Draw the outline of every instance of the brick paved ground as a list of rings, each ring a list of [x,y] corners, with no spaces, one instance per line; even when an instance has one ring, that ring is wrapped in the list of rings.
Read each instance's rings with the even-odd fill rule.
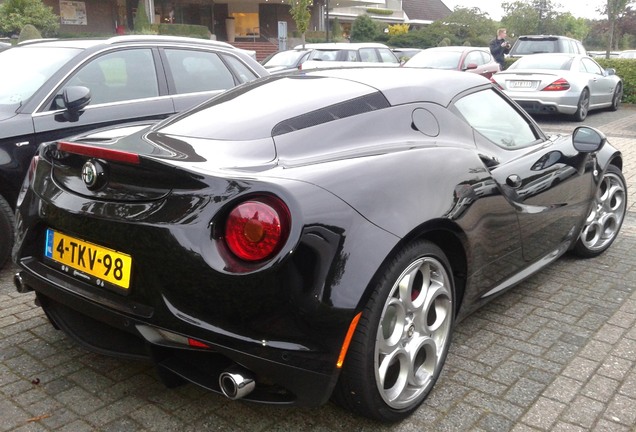
[[[167,431],[232,430],[251,431],[460,431],[636,431],[636,266],[633,261],[636,241],[636,110],[625,108],[616,113],[592,114],[586,123],[601,127],[625,156],[625,174],[630,186],[630,209],[619,238],[608,252],[593,260],[578,260],[567,257],[508,292],[457,326],[444,373],[428,400],[412,417],[398,425],[382,426],[351,415],[330,404],[318,409],[277,408],[230,401],[190,385],[171,390],[164,388],[148,365],[87,353],[50,326],[40,309],[33,306],[33,294],[16,294],[11,281],[15,267],[0,272],[0,431]],[[577,125],[557,118],[540,121],[549,132],[570,131]]]

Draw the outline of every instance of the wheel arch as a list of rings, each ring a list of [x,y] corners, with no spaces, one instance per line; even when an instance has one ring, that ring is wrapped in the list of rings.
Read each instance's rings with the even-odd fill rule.
[[[383,273],[386,267],[393,257],[409,244],[417,241],[424,240],[431,242],[441,249],[448,260],[451,267],[450,272],[452,276],[455,298],[454,313],[458,313],[464,296],[468,271],[468,262],[465,244],[465,234],[456,224],[446,219],[429,221],[415,228],[400,240],[387,255],[366,288],[358,308],[363,308],[369,299],[372,288]]]

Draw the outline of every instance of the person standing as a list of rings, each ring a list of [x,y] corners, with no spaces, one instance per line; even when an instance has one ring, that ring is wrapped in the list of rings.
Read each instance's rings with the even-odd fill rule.
[[[497,32],[497,36],[491,41],[489,45],[490,51],[493,56],[495,60],[500,66],[500,70],[504,70],[505,64],[505,54],[509,53],[511,46],[509,42],[505,39],[508,31],[504,28],[500,28]]]

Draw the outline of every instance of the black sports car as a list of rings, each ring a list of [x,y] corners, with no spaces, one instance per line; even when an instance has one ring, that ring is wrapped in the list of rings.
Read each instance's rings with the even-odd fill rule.
[[[15,280],[18,291],[36,290],[37,299],[53,324],[87,347],[102,353],[152,359],[169,386],[188,380],[228,396],[278,404],[318,405],[332,398],[357,413],[384,421],[399,421],[418,408],[438,378],[449,347],[453,325],[481,305],[570,250],[586,258],[606,251],[618,234],[627,208],[621,156],[598,130],[579,126],[572,135],[547,137],[524,111],[481,76],[450,71],[404,69],[346,68],[266,77],[234,88],[190,111],[148,127],[142,124],[98,131],[40,146],[19,196],[14,260],[22,267]]]

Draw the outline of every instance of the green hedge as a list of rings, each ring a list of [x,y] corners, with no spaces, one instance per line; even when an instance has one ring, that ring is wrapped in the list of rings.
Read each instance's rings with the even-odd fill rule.
[[[210,31],[206,26],[202,25],[178,24],[154,24],[150,26],[158,34],[162,35],[181,36],[185,36],[206,39],[210,39]]]
[[[596,58],[597,62],[604,68],[613,68],[616,70],[616,74],[623,80],[623,85],[624,85],[622,102],[632,104],[636,103],[636,59],[626,59],[612,58],[608,59],[602,58]]]
[[[624,59],[612,58],[608,59],[602,58],[596,58],[596,60],[602,68],[611,68],[615,69],[616,73],[623,81],[623,95],[622,102],[625,103],[636,104],[636,59]],[[506,58],[505,66],[507,68],[518,59],[514,58]]]

